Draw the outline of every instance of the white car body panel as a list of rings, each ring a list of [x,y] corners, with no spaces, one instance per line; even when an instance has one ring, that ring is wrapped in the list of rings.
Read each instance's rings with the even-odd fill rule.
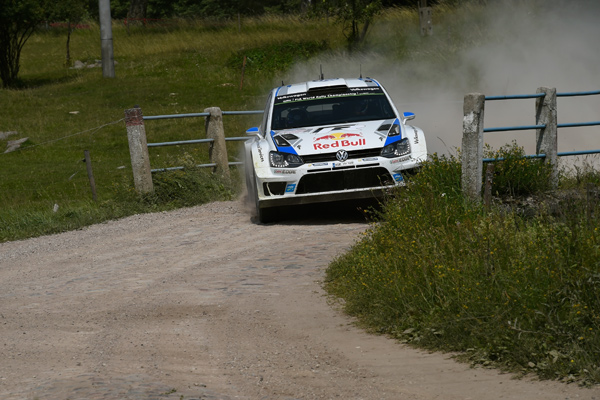
[[[422,130],[414,126],[404,124],[404,120],[414,118],[414,113],[400,114],[383,88],[376,80],[367,79],[333,79],[308,82],[275,88],[270,94],[261,126],[247,132],[254,137],[246,142],[246,168],[253,171],[246,171],[249,192],[253,192],[258,212],[271,207],[380,196],[388,188],[404,185],[403,172],[417,168],[427,157],[426,139]],[[382,149],[387,145],[405,153],[398,156],[393,154],[381,155]],[[340,161],[334,157],[340,150],[349,157]],[[351,105],[355,106],[354,114],[348,111],[339,112],[336,107],[347,109]],[[271,151],[276,153],[275,166],[270,159]],[[296,114],[300,114],[297,122],[301,126],[293,126]],[[320,120],[333,123],[319,124]]]

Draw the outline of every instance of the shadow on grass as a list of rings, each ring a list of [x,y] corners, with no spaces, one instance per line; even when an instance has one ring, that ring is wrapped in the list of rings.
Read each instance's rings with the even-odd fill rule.
[[[9,87],[4,89],[13,90],[19,90],[34,89],[50,85],[63,84],[71,82],[77,79],[80,73],[73,73],[60,76],[35,76],[24,78],[19,78],[14,82]]]

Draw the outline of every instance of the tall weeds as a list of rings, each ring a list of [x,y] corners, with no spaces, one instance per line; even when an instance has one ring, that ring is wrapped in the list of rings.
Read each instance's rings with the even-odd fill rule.
[[[486,210],[464,199],[459,191],[460,165],[456,158],[434,156],[406,188],[399,191],[385,204],[380,220],[351,251],[334,261],[327,270],[328,290],[345,299],[346,310],[359,318],[359,322],[374,331],[389,334],[405,342],[433,349],[465,352],[463,357],[477,364],[493,364],[513,371],[534,372],[544,378],[556,378],[591,383],[600,382],[600,365],[595,355],[600,348],[600,232],[599,205],[577,196],[564,199],[561,205],[569,210],[556,215],[543,203],[537,204],[535,216],[524,216],[501,207]],[[498,178],[503,178],[516,168],[534,176],[539,167],[534,162],[522,166],[519,159],[506,160]]]

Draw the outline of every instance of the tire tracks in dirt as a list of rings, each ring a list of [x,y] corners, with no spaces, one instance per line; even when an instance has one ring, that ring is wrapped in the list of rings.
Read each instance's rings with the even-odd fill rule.
[[[600,399],[599,391],[560,383],[517,380],[492,370],[476,369],[454,362],[446,355],[416,351],[384,337],[365,334],[327,298],[320,285],[327,264],[353,244],[368,226],[359,218],[341,213],[314,218],[309,214],[279,224],[261,225],[253,222],[240,201],[214,203],[165,213],[138,215],[56,235],[0,244],[0,399],[416,399]]]

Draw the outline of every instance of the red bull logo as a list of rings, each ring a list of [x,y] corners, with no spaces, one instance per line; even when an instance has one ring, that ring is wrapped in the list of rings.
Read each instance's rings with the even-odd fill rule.
[[[319,137],[314,138],[314,142],[329,141],[333,141],[333,143],[314,143],[313,146],[314,150],[319,150],[332,148],[345,147],[353,147],[366,145],[366,140],[364,139],[362,134],[351,133],[335,132]]]

